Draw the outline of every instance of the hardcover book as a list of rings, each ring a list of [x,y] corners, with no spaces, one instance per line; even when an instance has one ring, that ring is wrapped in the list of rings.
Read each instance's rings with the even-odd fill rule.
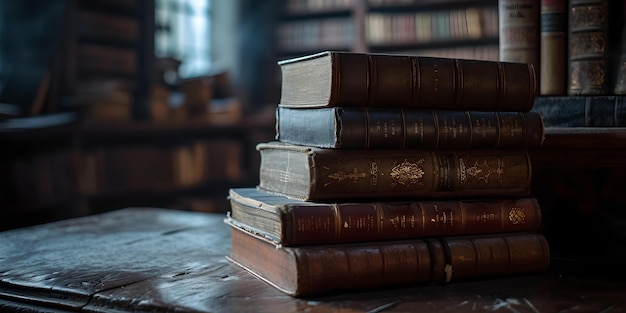
[[[536,198],[506,198],[471,200],[450,199],[371,202],[304,202],[254,188],[233,188],[229,190],[231,223],[265,238],[278,245],[286,246],[309,245],[419,238],[438,236],[464,235],[532,231],[538,230],[541,225],[541,210]]]
[[[566,96],[558,97],[539,97],[535,100],[535,104],[532,111],[542,115],[546,127],[626,127],[626,96]]]
[[[544,138],[544,129],[540,114],[527,112],[444,111],[440,110],[425,110],[394,108],[352,108],[348,107],[297,109],[279,107],[276,112],[276,139],[288,143],[314,146],[324,148],[357,148],[366,149],[389,148],[401,149],[490,148],[516,148],[540,146]]]
[[[531,64],[534,68],[539,69],[539,45],[540,19],[539,21],[540,9],[539,0],[498,0],[499,12],[499,39],[500,61],[513,62],[518,62]]]
[[[491,111],[529,111],[538,88],[534,68],[528,64],[443,58],[327,51],[316,54],[285,60],[279,62],[282,74],[282,85],[280,107],[333,107],[337,106],[398,107],[422,109],[445,109]]]
[[[303,296],[341,291],[424,283],[444,283],[472,279],[528,274],[545,271],[549,267],[550,257],[549,247],[544,237],[537,233],[523,233],[475,236],[465,236],[344,244],[291,247],[278,246],[273,243],[231,224],[232,249],[228,259],[279,290],[291,296]]]
[[[260,175],[260,187],[269,191],[281,193],[294,198],[305,200],[396,197],[449,197],[526,196],[529,192],[531,176],[531,161],[526,150],[521,149],[431,150],[403,149],[327,149],[294,145],[281,142],[259,143],[256,148],[261,154]]]
[[[566,64],[567,46],[567,0],[541,0],[540,21],[540,28],[541,32],[540,43],[540,95],[566,95],[566,81],[567,75]]]
[[[619,39],[619,33],[622,27],[616,27],[618,22],[615,14],[621,14],[622,10],[617,5],[622,5],[621,1],[595,0],[569,0],[569,68],[568,95],[609,95],[609,90],[613,88],[614,76],[612,53]]]

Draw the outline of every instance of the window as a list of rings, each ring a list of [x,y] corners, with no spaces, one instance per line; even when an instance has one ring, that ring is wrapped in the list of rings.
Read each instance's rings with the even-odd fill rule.
[[[211,5],[211,0],[155,0],[155,21],[156,25],[155,38],[155,56],[160,57],[172,57],[182,62],[179,69],[179,74],[181,78],[203,75],[209,71],[211,67],[210,13]]]

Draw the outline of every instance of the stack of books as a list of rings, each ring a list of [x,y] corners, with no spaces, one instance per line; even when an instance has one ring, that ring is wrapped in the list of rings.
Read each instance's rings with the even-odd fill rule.
[[[545,135],[541,115],[530,112],[537,87],[534,69],[529,64],[392,55],[339,52],[323,52],[318,54],[278,62],[282,72],[282,97],[277,109],[277,141],[257,144],[261,159],[259,185],[255,188],[234,188],[230,190],[231,211],[226,219],[232,230],[231,261],[287,294],[295,296],[422,283],[444,283],[467,279],[536,273],[547,270],[550,256],[548,244],[540,233],[541,211],[537,200],[530,195],[531,161],[525,148],[540,146]]]

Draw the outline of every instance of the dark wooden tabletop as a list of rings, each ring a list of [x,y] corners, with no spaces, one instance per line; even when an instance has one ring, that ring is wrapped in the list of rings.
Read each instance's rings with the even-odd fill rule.
[[[426,285],[325,295],[320,297],[298,299],[287,296],[227,261],[225,257],[230,252],[230,237],[228,227],[223,223],[224,215],[144,208],[130,208],[93,216],[63,221],[0,233],[0,311],[41,312],[124,312],[408,312],[616,312],[626,311],[626,283],[609,277],[567,274],[555,270],[539,275],[461,282],[445,285]]]

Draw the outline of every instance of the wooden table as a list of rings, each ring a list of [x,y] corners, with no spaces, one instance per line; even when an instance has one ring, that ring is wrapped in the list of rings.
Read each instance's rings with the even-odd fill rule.
[[[441,286],[427,285],[326,295],[321,297],[297,299],[285,295],[225,260],[230,248],[229,228],[223,223],[224,215],[145,208],[130,208],[104,214],[63,221],[0,233],[0,311],[49,312],[75,311],[86,312],[109,312],[113,311],[156,312],[411,312],[415,311],[434,312],[621,312],[626,311],[626,283],[597,275],[577,275],[554,269],[546,274],[456,283]]]

